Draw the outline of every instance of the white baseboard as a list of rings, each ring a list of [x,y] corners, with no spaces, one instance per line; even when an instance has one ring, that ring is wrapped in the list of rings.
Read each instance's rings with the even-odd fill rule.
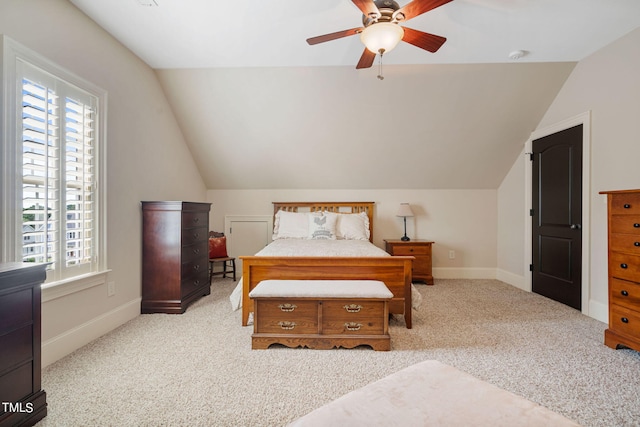
[[[137,298],[95,318],[46,341],[42,343],[42,366],[43,368],[67,355],[132,319],[140,315],[140,310],[141,298]]]
[[[522,290],[531,292],[530,285],[524,276],[520,275],[501,269],[496,269],[496,279],[502,281]]]
[[[605,323],[608,324],[609,320],[609,310],[608,305],[597,301],[591,300],[589,302],[589,311],[588,316]]]
[[[496,268],[453,268],[433,267],[433,276],[437,279],[496,279]]]

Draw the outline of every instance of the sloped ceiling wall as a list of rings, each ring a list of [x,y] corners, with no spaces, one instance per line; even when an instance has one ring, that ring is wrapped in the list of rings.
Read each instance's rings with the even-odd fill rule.
[[[487,64],[389,66],[383,68],[385,80],[376,79],[378,68],[356,71],[352,67],[179,69],[156,71],[208,188],[213,189],[259,189],[280,188],[303,189],[389,189],[398,188],[445,189],[486,189],[497,188],[523,146],[574,67],[575,62],[559,63]]]

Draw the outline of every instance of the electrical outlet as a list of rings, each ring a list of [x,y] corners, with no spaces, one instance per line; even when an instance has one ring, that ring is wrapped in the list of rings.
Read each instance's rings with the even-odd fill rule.
[[[455,259],[455,252],[454,250],[450,250],[449,253],[449,259]]]
[[[112,281],[107,283],[107,289],[108,297],[114,296],[116,292],[115,282]]]

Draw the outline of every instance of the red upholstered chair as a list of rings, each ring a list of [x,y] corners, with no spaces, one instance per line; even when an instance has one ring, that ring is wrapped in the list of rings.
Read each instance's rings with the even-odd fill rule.
[[[209,231],[209,278],[211,284],[212,277],[221,275],[225,279],[228,274],[232,274],[233,280],[236,281],[236,276],[235,257],[229,257],[227,253],[226,242],[226,238],[223,233],[213,231]],[[222,271],[215,271],[215,263],[222,263]]]

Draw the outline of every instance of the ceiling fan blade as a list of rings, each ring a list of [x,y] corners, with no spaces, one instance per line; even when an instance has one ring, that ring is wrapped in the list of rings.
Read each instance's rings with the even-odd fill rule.
[[[414,0],[401,8],[393,14],[396,15],[402,13],[404,16],[404,21],[408,20],[425,13],[436,8],[452,1],[453,0]]]
[[[355,69],[370,68],[373,64],[374,60],[376,56],[376,54],[372,52],[365,48],[363,53]]]
[[[403,27],[404,31],[404,35],[402,40],[415,46],[433,53],[437,51],[445,42],[447,39],[443,37],[436,35],[427,33],[417,30],[405,27]]]
[[[352,28],[354,29],[345,30],[323,35],[310,38],[307,39],[307,44],[312,45],[334,40],[345,37],[350,36],[361,33],[363,29],[362,27]]]
[[[377,16],[381,15],[379,11],[373,0],[351,0],[362,12],[366,17],[372,14]]]

